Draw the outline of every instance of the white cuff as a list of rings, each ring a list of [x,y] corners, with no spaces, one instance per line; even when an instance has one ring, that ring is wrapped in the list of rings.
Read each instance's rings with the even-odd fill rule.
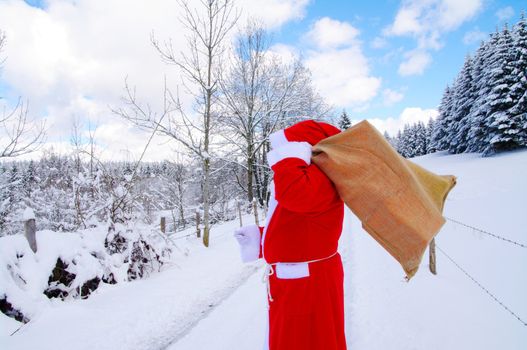
[[[275,149],[284,145],[289,142],[288,141],[286,137],[284,130],[280,130],[273,133],[269,136],[270,145],[272,149]]]
[[[240,244],[240,250],[242,262],[246,263],[258,260],[260,255],[261,238],[260,229],[255,225],[249,225],[243,228],[248,239],[244,244]]]
[[[298,158],[305,161],[309,166],[311,162],[312,148],[310,144],[306,142],[287,142],[286,144],[278,148],[271,151],[267,154],[267,158],[269,166],[273,166],[280,161],[287,158]]]

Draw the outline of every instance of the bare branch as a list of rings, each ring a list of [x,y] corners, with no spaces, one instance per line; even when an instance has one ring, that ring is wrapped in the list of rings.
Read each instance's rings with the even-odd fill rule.
[[[39,149],[43,144],[45,137],[45,122],[32,122],[28,120],[28,104],[23,102],[19,99],[16,106],[10,111],[3,110],[2,116],[0,118],[0,124],[4,135],[0,137],[0,158],[15,157],[31,153]]]

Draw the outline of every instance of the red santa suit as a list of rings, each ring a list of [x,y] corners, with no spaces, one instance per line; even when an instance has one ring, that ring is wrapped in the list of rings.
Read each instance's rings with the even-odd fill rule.
[[[344,328],[343,285],[343,272],[341,258],[337,252],[338,240],[342,231],[343,215],[343,204],[332,182],[315,164],[311,164],[311,146],[323,139],[338,133],[338,129],[328,124],[311,121],[304,121],[270,136],[272,151],[268,153],[268,161],[274,174],[266,226],[258,230],[255,226],[251,229],[241,228],[238,233],[252,231],[252,235],[244,235],[245,245],[239,240],[242,245],[242,257],[245,262],[262,256],[268,265],[269,324],[268,344],[269,350],[346,350]],[[261,240],[261,246],[256,248],[255,243]]]

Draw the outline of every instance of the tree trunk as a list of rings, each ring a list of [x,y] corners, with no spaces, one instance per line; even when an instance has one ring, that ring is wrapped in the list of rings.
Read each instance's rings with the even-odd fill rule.
[[[253,181],[254,175],[253,171],[254,169],[254,163],[255,161],[253,157],[249,156],[247,159],[247,198],[250,204],[252,201],[253,203],[254,195]],[[252,152],[252,147],[248,147],[248,152]]]
[[[166,219],[165,217],[161,217],[160,222],[160,229],[162,233],[166,233]]]
[[[196,230],[197,238],[200,238],[201,234],[200,225],[200,215],[198,210],[196,210]]]
[[[260,226],[259,223],[258,206],[257,201],[255,200],[253,200],[252,205],[253,203],[253,208],[255,220],[255,224],[258,226]]]
[[[207,248],[209,245],[210,223],[209,224],[210,218],[209,214],[210,206],[210,197],[209,199],[210,193],[210,162],[209,158],[204,158],[204,173],[203,196],[203,208],[204,212],[203,219],[203,243]]]

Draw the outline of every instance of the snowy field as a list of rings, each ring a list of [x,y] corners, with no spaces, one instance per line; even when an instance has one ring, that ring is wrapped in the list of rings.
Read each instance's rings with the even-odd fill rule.
[[[10,337],[21,324],[0,314],[0,349],[162,349],[179,350],[212,349],[258,350],[262,348],[266,324],[265,286],[261,281],[263,271],[261,262],[243,266],[239,261],[238,247],[231,234],[239,222],[230,222],[214,228],[209,249],[203,248],[196,238],[178,240],[179,253],[173,264],[165,270],[146,279],[118,285],[103,285],[89,299],[52,303]],[[441,251],[437,251],[438,275],[434,276],[428,270],[426,254],[418,274],[408,283],[404,281],[404,273],[397,263],[363,230],[355,217],[348,212],[340,247],[345,266],[346,332],[349,349],[367,350],[452,349],[527,349],[527,327],[502,307],[456,267]],[[418,163],[437,173],[457,175],[459,181],[446,203],[445,216],[527,245],[525,218],[527,191],[527,151],[521,151],[485,159],[471,154],[447,156],[440,154],[427,155],[416,159]],[[521,319],[527,322],[527,249],[448,221],[436,239],[439,247]]]

